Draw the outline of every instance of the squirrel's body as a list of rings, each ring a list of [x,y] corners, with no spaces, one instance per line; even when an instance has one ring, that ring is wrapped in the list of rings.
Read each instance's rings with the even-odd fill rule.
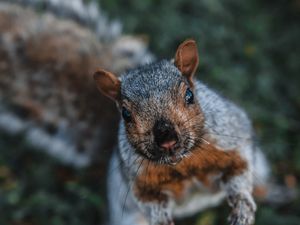
[[[186,41],[178,48],[175,60],[175,65],[167,60],[151,64],[122,75],[120,81],[107,71],[98,71],[95,76],[99,90],[116,101],[122,112],[123,119],[120,123],[118,147],[113,155],[109,171],[108,183],[110,220],[111,225],[159,224],[168,225],[173,224],[173,217],[180,217],[187,216],[204,209],[218,204],[226,197],[232,210],[230,218],[230,225],[251,225],[254,221],[254,214],[256,207],[252,194],[255,183],[254,178],[263,183],[267,177],[267,165],[263,155],[255,143],[251,123],[244,111],[229,101],[217,94],[199,81],[191,80],[199,61],[194,41]]]
[[[251,124],[245,113],[238,107],[217,94],[200,82],[196,82],[197,96],[204,106],[203,111],[205,116],[207,135],[206,139],[210,144],[219,148],[233,156],[233,160],[240,160],[237,154],[232,153],[235,151],[250,158],[247,164],[249,170],[255,163],[255,151],[260,151],[254,143]],[[124,126],[121,122],[119,132],[119,146],[112,158],[109,173],[108,184],[110,208],[112,225],[122,224],[127,225],[135,224],[142,216],[136,201],[140,201],[134,195],[135,182],[137,178],[136,172],[142,173],[144,169],[149,171],[149,166],[144,161],[142,165],[136,161],[136,154],[128,142],[124,141],[125,131]],[[215,169],[219,169],[218,165],[214,164],[211,169],[213,173],[208,175],[208,180],[199,180],[197,177],[193,176],[185,181],[180,188],[180,198],[175,200],[173,207],[175,217],[187,216],[199,211],[219,204],[226,196],[225,191],[220,189],[217,184],[223,171],[216,172]],[[255,173],[250,179],[256,178],[259,182],[263,182],[267,174],[267,168],[259,171],[252,171],[251,174]],[[211,160],[221,163],[227,160],[227,155],[223,155],[221,151],[215,154]],[[260,168],[267,166],[260,164]],[[160,166],[162,167],[173,168],[169,166]],[[248,183],[240,185],[245,185],[247,189]],[[233,117],[228,117],[229,113]],[[244,169],[242,164],[240,169]],[[258,153],[257,156],[263,156]],[[214,107],[218,106],[218,110]],[[185,158],[186,162],[189,159]]]

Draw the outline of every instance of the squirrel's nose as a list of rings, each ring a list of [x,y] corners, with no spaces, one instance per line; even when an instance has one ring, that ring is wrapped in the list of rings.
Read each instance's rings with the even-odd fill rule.
[[[169,140],[171,141],[167,141],[161,144],[160,143],[160,147],[161,147],[165,150],[169,151],[173,149],[174,149],[175,146],[177,142],[176,140]]]
[[[177,142],[178,139],[177,132],[176,132],[174,127],[171,122],[163,119],[159,119],[155,124],[153,128],[154,138],[158,146],[166,150],[172,150],[175,146]]]

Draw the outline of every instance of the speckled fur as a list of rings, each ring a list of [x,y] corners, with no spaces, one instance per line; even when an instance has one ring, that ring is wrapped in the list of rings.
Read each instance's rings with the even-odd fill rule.
[[[257,208],[252,196],[253,185],[267,181],[267,164],[259,148],[255,143],[253,129],[250,121],[245,112],[234,104],[213,91],[200,81],[195,81],[194,86],[196,105],[193,109],[200,108],[195,120],[190,116],[193,126],[199,126],[204,133],[194,133],[196,139],[201,134],[202,139],[197,141],[203,144],[201,140],[210,145],[225,152],[234,149],[245,162],[247,166],[239,173],[235,174],[226,180],[222,179],[224,172],[220,170],[220,174],[212,178],[218,185],[218,189],[211,189],[199,181],[194,182],[194,187],[184,192],[183,200],[177,202],[170,193],[166,193],[160,201],[143,201],[136,194],[134,190],[136,179],[145,169],[146,161],[151,161],[146,156],[139,154],[137,142],[144,142],[146,135],[150,144],[152,134],[149,130],[156,119],[166,116],[169,120],[171,109],[177,115],[190,115],[182,107],[172,108],[172,105],[180,105],[180,92],[174,98],[173,90],[178,90],[178,83],[183,82],[187,85],[187,81],[176,67],[171,62],[163,60],[128,72],[121,76],[121,100],[119,106],[125,103],[132,111],[133,116],[140,119],[134,118],[136,125],[128,124],[121,120],[119,128],[119,145],[111,161],[108,180],[110,225],[128,225],[147,224],[156,225],[160,224],[167,225],[173,224],[173,218],[188,216],[205,208],[218,205],[225,197],[232,210],[229,220],[230,225],[249,225],[254,223],[254,214]],[[188,143],[182,147],[191,152],[196,142]],[[196,128],[188,126],[190,137]],[[175,116],[177,120],[172,119],[175,124],[183,119]],[[191,157],[196,157],[192,154],[186,154],[186,161]]]
[[[146,43],[142,38],[118,34],[112,36],[110,23],[104,15],[95,7],[90,8],[92,3],[84,4],[82,0],[12,0],[0,2],[0,132],[10,133],[12,135],[21,134],[28,144],[53,156],[63,163],[79,167],[85,167],[97,160],[105,161],[116,140],[118,116],[113,103],[98,93],[92,78],[92,72],[99,66],[106,68],[116,73],[121,73],[151,59],[151,54],[148,53]],[[85,23],[78,23],[77,18],[90,23],[100,29],[96,31],[92,27]],[[105,35],[109,40],[103,41]]]

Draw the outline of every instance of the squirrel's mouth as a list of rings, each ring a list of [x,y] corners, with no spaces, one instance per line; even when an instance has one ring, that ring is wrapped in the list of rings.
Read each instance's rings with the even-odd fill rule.
[[[160,164],[174,166],[181,162],[184,158],[188,156],[190,152],[190,150],[185,148],[180,145],[179,145],[175,147],[177,148],[170,149],[169,151],[165,151],[160,148],[157,148],[157,145],[152,148],[145,149],[143,148],[136,148],[136,152],[142,156],[143,157],[155,163]]]
[[[182,151],[177,151],[171,154],[162,154],[154,160],[160,164],[164,164],[172,166],[174,166],[181,162],[184,157],[186,157],[188,151],[186,150],[180,150]]]
[[[184,157],[180,154],[175,154],[177,155],[169,156],[168,156],[166,160],[168,165],[174,166],[178,164],[183,158]]]

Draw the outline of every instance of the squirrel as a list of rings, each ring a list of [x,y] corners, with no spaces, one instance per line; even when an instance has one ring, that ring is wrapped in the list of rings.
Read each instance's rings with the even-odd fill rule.
[[[263,153],[257,144],[251,122],[243,110],[208,87],[200,81],[194,78],[199,62],[198,50],[195,40],[189,39],[179,45],[173,60],[164,60],[148,64],[124,73],[119,77],[103,69],[98,69],[94,74],[94,79],[97,87],[100,92],[114,101],[122,116],[119,126],[118,145],[112,156],[108,178],[108,194],[110,225],[136,225],[140,224],[163,225],[174,225],[174,219],[188,216],[207,208],[217,205],[226,199],[231,211],[228,220],[230,225],[254,225],[256,206],[253,195],[253,191],[256,186],[264,184],[268,178],[268,164]]]

